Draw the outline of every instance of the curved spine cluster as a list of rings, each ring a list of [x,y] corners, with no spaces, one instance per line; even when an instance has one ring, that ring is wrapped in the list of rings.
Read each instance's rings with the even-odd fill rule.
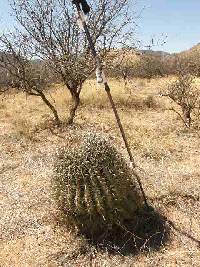
[[[68,216],[73,218],[79,228],[88,231],[96,232],[108,225],[118,223],[128,218],[143,204],[130,171],[124,159],[108,141],[98,134],[86,134],[84,138],[81,146],[70,149],[68,148],[61,151],[55,165],[55,174],[53,180],[53,192],[59,208]]]

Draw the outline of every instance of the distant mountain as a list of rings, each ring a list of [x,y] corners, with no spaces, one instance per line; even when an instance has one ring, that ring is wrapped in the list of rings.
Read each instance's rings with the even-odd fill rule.
[[[163,51],[144,50],[140,50],[139,49],[140,53],[147,55],[164,56],[193,56],[198,55],[196,56],[200,57],[200,43],[197,44],[190,48],[186,50],[180,52],[174,53],[170,53]]]
[[[162,51],[147,50],[140,50],[139,49],[140,53],[147,55],[149,55],[154,56],[152,55],[159,56],[169,56],[170,54],[170,53]]]
[[[200,58],[200,43],[199,43],[195,45],[191,48],[187,50],[174,54],[174,55],[183,56],[192,57],[196,57]]]
[[[113,61],[120,62],[122,61],[128,63],[128,62],[132,63],[138,61],[139,61],[144,57],[148,57],[148,56],[152,58],[154,57],[157,58],[164,58],[169,56],[170,58],[171,54],[164,51],[162,51],[146,50],[131,48],[124,48],[118,49],[114,48],[116,49],[112,49],[108,55],[107,58],[112,58],[110,59],[113,63]]]

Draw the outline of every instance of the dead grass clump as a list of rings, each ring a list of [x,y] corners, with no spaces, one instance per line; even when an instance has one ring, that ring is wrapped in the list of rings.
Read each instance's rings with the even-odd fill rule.
[[[129,169],[125,161],[122,157],[110,143],[100,135],[90,133],[85,136],[82,146],[62,150],[59,155],[55,165],[55,175],[52,181],[53,194],[57,202],[59,208],[63,213],[65,218],[69,218],[78,228],[81,232],[92,236],[101,233],[117,224],[123,224],[125,220],[131,218],[138,208],[142,206],[142,200]]]
[[[143,101],[145,107],[146,106],[148,108],[152,108],[153,109],[157,108],[158,105],[155,99],[152,95],[147,96]]]
[[[131,81],[128,87],[122,87],[123,82],[121,81],[111,80],[111,91],[112,95],[117,107],[123,109],[127,109],[142,110],[140,111],[151,109],[157,109],[161,107],[161,103],[157,101],[152,92],[146,92],[146,84],[142,90],[137,90],[141,88],[137,87],[138,81]],[[110,104],[103,86],[96,86],[95,81],[91,81],[86,84],[89,88],[89,90],[83,90],[81,94],[81,107],[87,108],[87,107],[99,109],[105,109],[110,108]],[[143,82],[140,79],[139,82]]]
[[[144,79],[139,79],[137,82],[137,86],[140,88],[142,88],[146,86],[146,80]]]
[[[2,101],[0,103],[0,109],[5,109],[6,107],[5,103]]]
[[[122,108],[126,108],[130,109],[131,108],[136,110],[140,110],[143,109],[143,100],[140,98],[133,95],[123,94],[122,95],[118,95],[116,98],[116,103],[117,107]]]
[[[34,135],[34,131],[33,127],[32,122],[27,119],[23,118],[19,118],[13,122],[15,130],[16,136],[20,138],[23,137],[26,139],[31,140],[33,139]]]
[[[122,94],[117,96],[116,96],[115,100],[118,107],[118,108],[122,108],[133,109],[141,111],[148,109],[155,109],[159,108],[159,105],[154,97],[150,95],[146,97],[139,96],[126,94]]]
[[[164,160],[169,159],[172,155],[172,149],[168,148],[167,145],[168,144],[161,144],[153,140],[149,140],[151,141],[143,146],[145,147],[142,148],[142,154],[141,152],[142,157],[149,159],[152,159],[156,161]],[[165,141],[163,140],[162,140],[163,142]]]

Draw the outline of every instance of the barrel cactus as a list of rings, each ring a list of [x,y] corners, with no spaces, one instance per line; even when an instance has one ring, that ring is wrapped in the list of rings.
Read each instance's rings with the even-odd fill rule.
[[[75,224],[81,232],[88,233],[93,235],[102,232],[106,227],[110,227],[115,224],[122,223],[133,215],[138,208],[142,206],[142,200],[130,170],[126,162],[123,158],[109,142],[99,134],[90,133],[85,135],[81,145],[70,148],[66,148],[61,150],[56,160],[54,168],[54,175],[52,181],[53,193],[59,208],[65,216],[72,219]]]

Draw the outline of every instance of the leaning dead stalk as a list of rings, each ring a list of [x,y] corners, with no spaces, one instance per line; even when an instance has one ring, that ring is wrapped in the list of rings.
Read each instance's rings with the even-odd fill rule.
[[[78,16],[83,28],[87,38],[90,48],[92,54],[96,62],[96,66],[97,70],[96,72],[97,76],[97,80],[103,82],[104,86],[106,92],[112,108],[122,137],[127,151],[129,156],[130,161],[130,165],[140,187],[144,200],[146,206],[149,207],[148,205],[146,196],[139,176],[135,170],[133,168],[137,167],[136,166],[131,150],[124,131],[119,115],[112,97],[108,83],[105,78],[105,76],[103,72],[103,67],[100,59],[96,51],[95,46],[93,42],[88,28],[85,19],[85,17],[80,7],[80,2],[83,6],[82,1],[78,0],[73,0],[73,4],[75,4],[77,11]]]

